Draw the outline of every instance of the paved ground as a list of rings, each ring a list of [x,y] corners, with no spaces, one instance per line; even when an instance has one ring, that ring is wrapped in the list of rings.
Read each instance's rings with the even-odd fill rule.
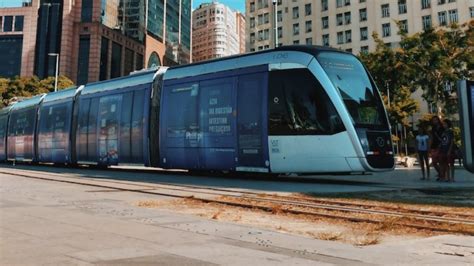
[[[406,264],[472,265],[474,261],[474,242],[472,237],[450,236],[434,237],[366,247],[357,247],[350,245],[295,236],[238,225],[207,220],[192,216],[181,215],[164,211],[137,207],[133,204],[145,197],[141,194],[130,192],[115,192],[77,185],[30,179],[0,174],[0,261],[1,265],[20,264],[36,265],[41,264],[104,264],[205,265],[214,264],[237,265],[247,264],[258,265],[316,265]],[[137,180],[162,181],[191,184],[202,183],[206,185],[235,187],[240,186],[253,190],[289,192],[296,191],[313,191],[322,187],[336,191],[367,189],[385,189],[400,186],[441,186],[474,187],[474,177],[466,172],[459,172],[458,182],[451,184],[428,183],[417,180],[417,171],[399,170],[394,172],[367,176],[338,177],[338,179],[352,179],[349,183],[328,182],[329,176],[318,176],[319,182],[301,183],[276,182],[270,183],[264,180],[232,179],[180,176],[176,174],[139,174],[132,172],[71,170],[59,168],[54,170],[74,175],[93,176],[105,178],[131,178]],[[147,199],[160,199],[159,196],[146,195]],[[355,180],[362,180],[367,183],[361,183]],[[51,168],[40,168],[45,171]]]

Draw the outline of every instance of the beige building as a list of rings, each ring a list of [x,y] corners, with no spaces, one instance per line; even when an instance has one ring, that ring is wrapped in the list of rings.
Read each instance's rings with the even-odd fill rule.
[[[241,13],[233,11],[229,7],[217,2],[201,4],[197,9],[193,11],[193,29],[192,33],[193,47],[193,61],[195,62],[237,54],[245,52],[245,17]]]
[[[357,54],[362,51],[374,50],[376,45],[372,37],[373,32],[378,33],[385,43],[396,46],[400,39],[396,22],[400,21],[409,35],[421,31],[427,27],[444,26],[453,22],[464,23],[474,18],[474,0],[282,0],[278,0],[278,42],[283,45],[296,44],[309,44],[330,46],[348,51]],[[248,18],[247,33],[248,38],[247,51],[256,51],[274,47],[274,6],[271,0],[246,0],[246,17]]]

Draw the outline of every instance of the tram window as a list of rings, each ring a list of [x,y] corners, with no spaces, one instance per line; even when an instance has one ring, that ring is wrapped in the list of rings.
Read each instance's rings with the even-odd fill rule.
[[[269,135],[323,135],[334,134],[343,131],[344,127],[333,105],[321,85],[307,69],[293,69],[291,70],[273,71],[270,73],[269,92]]]
[[[18,112],[19,113],[13,113],[11,119],[13,123],[12,131],[10,131],[9,136],[28,136],[33,134],[33,122],[35,119],[35,110],[34,108],[30,108],[30,109]]]
[[[197,113],[199,88],[198,84],[184,84],[182,85],[177,85],[171,89],[168,101],[170,106],[179,106],[182,108],[170,108],[170,110],[174,110],[170,114],[170,119],[168,122],[167,137],[177,137],[181,138],[185,136],[187,132],[194,132],[199,130],[198,123],[199,114]]]

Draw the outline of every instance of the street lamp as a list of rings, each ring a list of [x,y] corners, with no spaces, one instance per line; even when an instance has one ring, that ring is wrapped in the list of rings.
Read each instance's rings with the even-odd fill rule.
[[[278,22],[277,11],[278,3],[277,5],[277,0],[273,0],[274,12],[275,28],[274,30],[275,36],[274,48],[277,48],[278,46]]]
[[[55,56],[56,58],[55,76],[55,81],[54,90],[56,93],[57,89],[58,77],[59,59],[59,53],[48,53],[48,56]]]

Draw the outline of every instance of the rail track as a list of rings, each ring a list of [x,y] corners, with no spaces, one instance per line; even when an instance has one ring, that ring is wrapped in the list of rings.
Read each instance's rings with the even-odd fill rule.
[[[68,183],[103,188],[109,192],[118,191],[125,191],[194,200],[206,203],[219,204],[243,208],[259,209],[268,212],[277,212],[301,215],[308,217],[322,217],[332,219],[378,224],[384,224],[389,220],[392,225],[423,230],[470,235],[474,235],[474,213],[447,212],[423,210],[405,207],[384,206],[367,203],[358,203],[327,199],[316,199],[306,196],[280,195],[268,194],[242,190],[190,185],[179,185],[163,182],[149,183],[124,181],[92,177],[67,176],[57,173],[48,173],[26,170],[4,170],[0,169],[0,173],[21,177]]]

